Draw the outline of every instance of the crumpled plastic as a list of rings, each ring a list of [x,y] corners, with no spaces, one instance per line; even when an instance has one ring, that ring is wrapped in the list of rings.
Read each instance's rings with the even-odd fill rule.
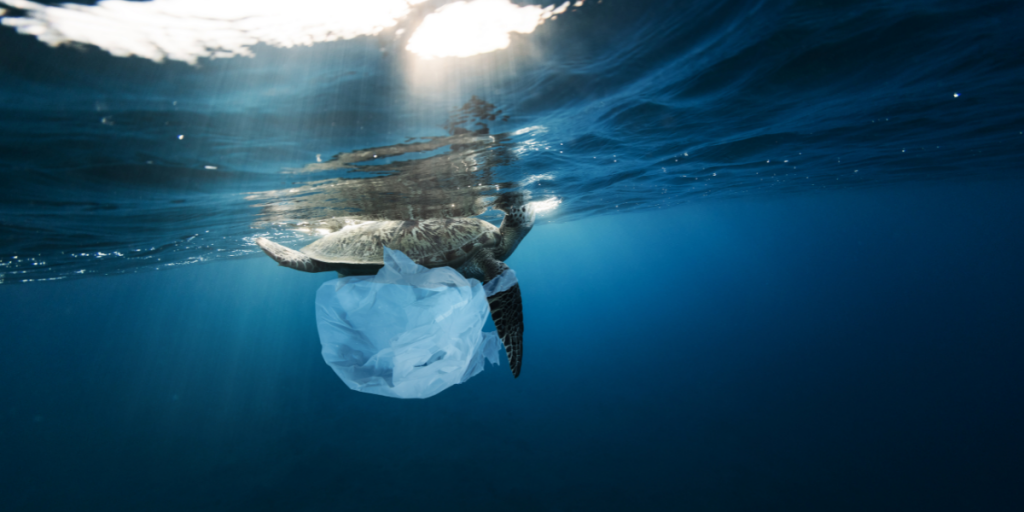
[[[374,276],[353,276],[326,281],[318,290],[316,300],[316,316],[324,360],[349,388],[357,391],[399,398],[428,398],[452,386],[466,381],[484,369],[485,360],[497,365],[502,342],[494,332],[481,332],[490,312],[486,297],[515,285],[516,275],[510,270],[490,281],[488,291],[476,279],[467,279],[450,267],[428,269],[415,263],[403,253],[384,247],[384,268]]]

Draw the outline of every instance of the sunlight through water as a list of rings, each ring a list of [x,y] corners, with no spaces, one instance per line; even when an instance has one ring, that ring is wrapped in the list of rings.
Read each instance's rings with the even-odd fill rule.
[[[199,58],[222,58],[253,55],[249,47],[261,43],[285,48],[378,34],[409,14],[411,7],[426,0],[294,0],[284,3],[274,0],[249,0],[245,2],[198,0],[155,0],[148,2],[104,0],[92,6],[70,4],[51,6],[25,0],[3,0],[0,4],[27,11],[24,17],[3,17],[0,22],[52,46],[70,43],[91,44],[120,57],[136,56],[159,62],[169,59],[195,64]]]
[[[15,15],[0,7],[0,23],[54,47],[66,44],[91,44],[119,57],[135,56],[158,62],[170,60],[196,64],[200,58],[253,57],[252,47],[260,43],[284,48],[377,35],[407,19],[424,0],[293,0],[285,3],[275,0],[224,1],[206,0],[155,0],[144,2],[121,0],[103,0],[94,5],[65,4],[53,6],[25,0],[0,0],[0,5],[25,12]],[[507,48],[512,32],[528,34],[545,21],[565,12],[571,2],[543,7],[533,5],[517,6],[507,0],[476,0],[446,4],[428,14],[410,38],[406,49],[424,58],[465,57]]]
[[[565,1],[561,6],[550,5],[544,8],[537,6],[517,6],[506,0],[476,0],[472,2],[458,2],[446,5],[426,17],[407,45],[406,49],[425,58],[452,57],[466,57],[507,48],[510,43],[510,34],[514,32],[528,34],[547,19],[564,12],[571,4]]]

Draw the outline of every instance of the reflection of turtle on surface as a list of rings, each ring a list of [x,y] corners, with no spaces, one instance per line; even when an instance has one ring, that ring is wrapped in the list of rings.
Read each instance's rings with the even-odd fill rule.
[[[519,195],[500,196],[493,206],[506,213],[499,229],[478,218],[448,218],[419,220],[370,222],[330,234],[297,251],[262,238],[256,241],[266,254],[283,266],[307,272],[337,271],[340,276],[375,275],[383,265],[383,247],[401,251],[416,263],[429,268],[449,266],[468,278],[474,278],[485,283],[500,275],[509,268],[502,262],[509,257],[532,227],[534,220],[533,208]],[[520,288],[517,284],[507,290],[488,297],[493,320],[504,345],[513,375],[518,377],[521,368],[523,324]]]

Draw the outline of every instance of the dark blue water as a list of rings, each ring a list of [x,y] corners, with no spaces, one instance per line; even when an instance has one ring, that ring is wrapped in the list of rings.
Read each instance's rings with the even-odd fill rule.
[[[254,46],[255,57],[179,62],[116,57],[89,45],[51,48],[7,26],[0,29],[0,510],[624,510],[1019,510],[1024,504],[1024,201],[1024,6],[1016,2],[590,2],[524,35],[514,34],[509,49],[462,59],[418,61],[395,32],[293,48]],[[490,201],[505,191],[524,192],[548,208],[509,262],[521,280],[526,327],[523,372],[517,380],[501,365],[427,400],[396,400],[352,392],[323,364],[314,316],[314,292],[329,274],[304,274],[275,266],[252,243],[260,235],[297,247],[350,220],[476,215],[498,222]],[[7,17],[28,15],[8,4]],[[430,1],[413,18],[438,7]]]

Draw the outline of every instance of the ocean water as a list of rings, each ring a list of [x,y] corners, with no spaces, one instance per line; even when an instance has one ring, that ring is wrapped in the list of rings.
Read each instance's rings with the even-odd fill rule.
[[[1024,506],[1024,63],[1024,4],[1011,1],[574,2],[561,11],[512,7],[544,22],[528,33],[511,33],[507,47],[464,57],[427,58],[407,48],[448,2],[430,1],[398,9],[391,26],[295,46],[279,43],[291,17],[319,7],[329,28],[328,4],[289,3],[243,46],[217,40],[218,28],[174,29],[215,15],[166,11],[121,22],[115,5],[39,3],[0,1],[0,465],[0,510],[956,510],[1015,511]],[[322,360],[313,307],[316,288],[334,274],[305,274],[276,266],[253,243],[260,236],[297,248],[345,225],[369,220],[472,216],[499,223],[492,201],[509,192],[528,196],[539,211],[535,227],[508,261],[521,282],[525,323],[523,374],[514,380],[504,363],[427,400],[397,400],[349,391]],[[461,21],[446,31],[463,51],[494,26]],[[226,2],[229,24],[259,24],[241,3]],[[64,25],[73,13],[95,17],[85,25]],[[58,47],[45,45],[45,33],[67,39]]]

